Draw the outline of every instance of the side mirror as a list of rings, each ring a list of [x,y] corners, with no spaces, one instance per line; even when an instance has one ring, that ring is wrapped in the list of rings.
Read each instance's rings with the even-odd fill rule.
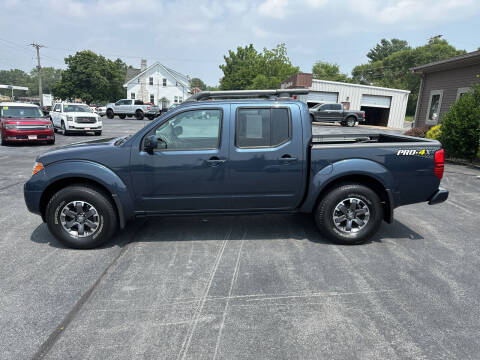
[[[150,135],[146,137],[144,141],[144,149],[147,153],[152,154],[155,148],[156,149],[158,146],[158,140],[156,136],[157,135]]]
[[[183,133],[183,127],[181,126],[175,126],[173,130],[174,131],[174,135],[178,137],[180,135]]]

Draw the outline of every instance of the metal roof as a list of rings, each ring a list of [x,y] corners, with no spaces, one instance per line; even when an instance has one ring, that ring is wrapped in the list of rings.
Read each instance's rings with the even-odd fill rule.
[[[408,90],[399,89],[382,87],[378,86],[365,85],[361,84],[350,83],[331,81],[327,80],[313,79],[312,82],[318,82],[327,84],[342,85],[340,86],[355,87],[371,89],[376,89],[380,90],[397,92],[404,93],[410,93],[410,91]]]
[[[480,50],[438,61],[411,68],[411,71],[415,73],[431,72],[436,71],[446,70],[458,67],[468,66],[480,63]]]

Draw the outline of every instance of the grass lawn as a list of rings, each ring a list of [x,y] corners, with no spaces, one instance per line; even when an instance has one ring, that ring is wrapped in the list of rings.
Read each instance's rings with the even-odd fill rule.
[[[410,122],[414,121],[413,120],[413,117],[415,116],[411,115],[410,116],[406,116],[405,119],[405,121]]]

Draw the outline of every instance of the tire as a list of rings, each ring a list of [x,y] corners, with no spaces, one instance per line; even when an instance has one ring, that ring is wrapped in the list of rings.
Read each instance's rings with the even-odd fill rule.
[[[356,122],[356,118],[352,116],[348,116],[350,117],[347,117],[346,121],[346,125],[349,127],[354,127]]]
[[[8,144],[8,142],[3,138],[5,137],[1,136],[1,145],[3,146],[7,146]]]
[[[112,109],[107,109],[106,114],[107,118],[112,119],[114,118],[114,113]]]
[[[348,125],[345,123],[347,122],[343,121],[339,123],[341,124],[340,125],[344,127]]]
[[[155,116],[153,115],[148,115],[147,118],[152,121],[153,120],[155,119]]]
[[[377,232],[381,224],[383,217],[383,210],[379,196],[370,188],[360,184],[350,183],[344,183],[330,190],[321,200],[314,214],[316,225],[324,236],[330,240],[338,244],[353,245],[365,243]],[[351,212],[352,202],[356,210]],[[334,217],[338,221],[336,226]],[[350,231],[348,228],[350,222]]]
[[[136,119],[139,120],[143,120],[144,118],[144,114],[142,110],[137,110],[135,113]]]
[[[126,118],[126,114],[122,114],[118,115],[120,119],[125,119]]]
[[[100,136],[102,133],[102,131],[95,131],[94,134],[96,136]]]
[[[118,222],[115,209],[107,194],[100,190],[90,185],[82,184],[76,184],[62,189],[53,195],[46,207],[46,219],[49,230],[60,242],[69,247],[79,249],[89,249],[97,247],[106,242],[116,231]],[[80,224],[83,224],[83,234],[80,234]],[[90,227],[89,224],[95,225],[97,227]],[[77,214],[78,218],[72,216]],[[93,215],[88,216],[89,213]]]
[[[66,129],[64,121],[62,119],[61,125],[62,133],[64,136],[68,135],[68,131]]]

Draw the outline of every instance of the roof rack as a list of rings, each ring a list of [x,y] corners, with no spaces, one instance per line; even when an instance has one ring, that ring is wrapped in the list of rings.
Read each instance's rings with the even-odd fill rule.
[[[193,95],[185,100],[184,102],[188,102],[208,100],[217,99],[233,99],[242,98],[246,99],[259,98],[275,99],[282,98],[291,98],[298,95],[305,95],[309,93],[309,89],[274,89],[272,90],[241,90],[219,91],[203,91]]]

